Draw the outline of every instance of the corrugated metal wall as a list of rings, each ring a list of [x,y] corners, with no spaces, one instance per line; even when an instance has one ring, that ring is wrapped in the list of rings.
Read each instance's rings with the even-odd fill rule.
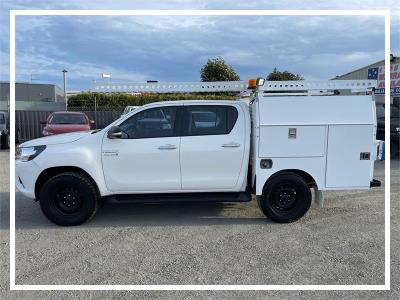
[[[51,112],[45,111],[16,111],[16,122],[17,138],[22,142],[32,139],[37,138],[42,136],[43,125],[39,124],[41,120],[46,120]],[[97,111],[97,114],[93,111],[85,111],[89,119],[97,121],[96,122],[95,128],[100,129],[105,127],[121,116],[122,111]]]

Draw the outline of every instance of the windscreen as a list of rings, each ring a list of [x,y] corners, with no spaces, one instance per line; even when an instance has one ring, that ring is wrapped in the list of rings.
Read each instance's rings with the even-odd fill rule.
[[[71,124],[82,125],[87,124],[87,121],[84,115],[78,114],[53,114],[49,121],[49,124]]]

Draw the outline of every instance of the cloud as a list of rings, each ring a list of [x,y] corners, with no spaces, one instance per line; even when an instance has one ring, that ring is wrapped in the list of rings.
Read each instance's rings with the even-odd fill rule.
[[[115,76],[132,81],[136,80],[156,79],[165,81],[174,80],[199,80],[199,70],[209,57],[221,56],[237,70],[243,78],[255,73],[264,74],[274,66],[295,71],[328,78],[339,72],[337,63],[328,67],[321,58],[329,62],[334,58],[353,55],[353,59],[347,59],[347,66],[355,65],[370,57],[369,52],[376,52],[383,49],[383,21],[377,17],[245,17],[146,17],[37,17],[22,18],[17,25],[17,75],[21,78],[27,77],[30,71],[51,78],[51,74],[58,74],[62,68],[71,69],[70,78],[94,79],[102,71],[112,69]],[[326,68],[318,68],[315,63],[310,63],[311,58],[319,62]],[[35,30],[26,30],[30,23],[35,25]],[[359,32],[355,35],[348,28],[353,28]]]
[[[41,80],[48,78],[51,78],[52,82],[61,84],[62,75],[61,71],[64,69],[68,69],[68,76],[74,83],[79,82],[88,89],[89,89],[92,80],[100,77],[102,73],[108,73],[116,75],[116,80],[140,82],[144,82],[149,75],[143,73],[127,72],[126,70],[117,68],[111,65],[103,63],[101,64],[97,64],[83,63],[75,64],[69,61],[65,61],[57,59],[52,59],[47,56],[23,53],[17,53],[16,58],[16,81],[29,81],[30,75],[33,74]]]
[[[209,57],[222,56],[238,71],[243,79],[267,74],[274,67],[302,74],[309,79],[327,79],[373,62],[383,58],[383,17],[377,17],[236,17],[75,17],[17,17],[17,75],[20,80],[29,80],[30,73],[40,74],[41,80],[61,84],[61,70],[67,67],[73,89],[87,89],[91,79],[95,79],[102,72],[111,72],[113,77],[121,80],[140,81],[151,79],[170,81],[199,80],[199,70]],[[317,2],[309,0],[298,2],[283,0],[278,2],[262,1],[240,4],[230,1],[164,1],[157,4],[153,2],[131,2],[116,0],[109,2],[72,0],[67,2],[3,1],[4,8],[25,9],[31,8],[58,9],[130,9],[134,8],[145,9],[155,8],[184,9],[192,8],[203,9],[251,9],[258,8],[325,9],[329,8],[366,9],[392,7],[395,1],[383,1],[378,4],[371,0],[360,1],[350,0],[342,5],[332,1]],[[0,79],[5,80],[8,75],[8,61],[2,58],[7,55],[9,38],[5,38],[0,49],[0,56],[3,71]],[[399,30],[397,25],[392,33],[394,46],[398,40]],[[4,25],[0,33],[7,33]]]

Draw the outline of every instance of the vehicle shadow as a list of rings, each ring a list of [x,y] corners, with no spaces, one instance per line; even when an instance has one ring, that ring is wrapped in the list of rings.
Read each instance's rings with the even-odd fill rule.
[[[167,202],[160,204],[113,203],[106,203],[99,210],[92,220],[79,226],[84,228],[91,227],[133,227],[156,226],[200,226],[223,225],[233,225],[248,224],[248,225],[273,223],[269,220],[255,207],[255,203],[251,202],[247,203],[202,203],[198,202],[182,203],[177,203]],[[40,210],[39,204],[23,196],[19,193],[16,193],[16,229],[55,228],[62,228],[47,220]],[[6,203],[2,200],[1,215],[1,229],[9,228],[9,201]]]
[[[166,225],[170,226],[225,225],[253,224],[265,223],[269,221],[261,215],[244,217],[246,214],[246,203],[202,203],[198,202],[184,203],[166,203],[157,204],[137,204],[131,203],[109,204],[105,204],[98,214],[87,226],[93,226],[105,224],[109,226],[162,226]]]

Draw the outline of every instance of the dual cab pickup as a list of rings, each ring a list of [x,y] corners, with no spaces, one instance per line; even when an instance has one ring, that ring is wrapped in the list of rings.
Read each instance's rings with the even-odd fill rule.
[[[296,93],[289,94],[284,87],[278,92],[270,93],[271,85],[259,80],[249,99],[250,104],[240,101],[173,101],[153,103],[139,107],[101,130],[63,134],[36,139],[22,144],[17,148],[16,161],[16,186],[23,194],[30,198],[39,200],[42,211],[53,222],[60,225],[78,225],[88,220],[96,213],[102,201],[111,197],[118,201],[160,202],[165,201],[251,201],[253,193],[262,211],[271,219],[278,222],[292,222],[302,217],[309,209],[312,199],[311,188],[315,189],[320,198],[322,190],[355,189],[367,189],[378,183],[373,180],[373,167],[377,151],[375,105],[373,94],[343,96],[330,93],[313,95],[309,93],[309,88],[296,87]]]

